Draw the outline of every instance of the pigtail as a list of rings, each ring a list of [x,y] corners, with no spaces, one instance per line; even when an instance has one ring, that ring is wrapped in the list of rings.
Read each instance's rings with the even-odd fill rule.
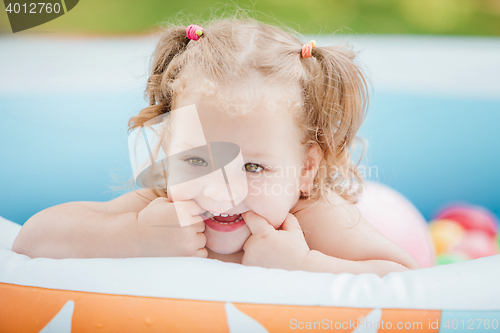
[[[172,107],[172,93],[171,84],[177,77],[182,67],[182,61],[179,60],[179,56],[184,53],[190,40],[186,35],[186,28],[182,27],[174,27],[165,31],[154,52],[153,57],[153,62],[151,74],[148,80],[145,93],[149,98],[149,106],[140,111],[140,113],[130,119],[128,125],[130,131],[135,128],[143,125],[147,121],[170,111]]]
[[[368,94],[366,82],[359,68],[354,62],[355,54],[349,50],[333,47],[317,47],[312,50],[312,56],[315,60],[316,65],[312,67],[313,77],[305,84],[307,116],[311,118],[307,123],[312,124],[315,131],[312,135],[314,141],[319,144],[324,155],[315,182],[315,187],[310,196],[317,198],[324,189],[332,189],[347,200],[355,203],[360,187],[355,185],[362,185],[362,178],[357,167],[351,160],[349,150],[357,132],[365,117],[367,105]],[[310,61],[309,58],[302,61]]]

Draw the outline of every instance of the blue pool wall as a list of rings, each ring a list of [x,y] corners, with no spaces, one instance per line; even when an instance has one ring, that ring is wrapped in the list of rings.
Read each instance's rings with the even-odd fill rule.
[[[130,190],[131,169],[128,155],[127,136],[127,121],[147,104],[141,92],[134,93],[78,94],[0,94],[0,117],[4,129],[0,131],[1,177],[3,190],[0,195],[0,215],[21,224],[37,212],[51,206],[70,201],[107,201]],[[500,211],[500,99],[446,97],[379,92],[372,95],[367,119],[358,134],[369,143],[362,165],[372,172],[367,175],[367,179],[384,183],[399,191],[412,201],[428,220],[444,205],[461,202],[484,206],[499,215]]]

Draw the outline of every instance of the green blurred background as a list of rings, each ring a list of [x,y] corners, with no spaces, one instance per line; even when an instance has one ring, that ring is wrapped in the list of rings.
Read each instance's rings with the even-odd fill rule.
[[[368,33],[385,34],[424,34],[500,36],[500,0],[313,0],[303,1],[295,0],[237,1],[225,3],[216,1],[120,0],[81,0],[75,8],[61,17],[37,27],[18,33],[53,33],[103,35],[140,34],[153,30],[164,22],[176,21],[180,11],[187,15],[191,15],[193,20],[210,18],[215,9],[216,15],[227,10],[234,12],[235,5],[245,9],[256,11],[253,16],[263,21],[278,21],[295,29],[304,34],[328,34],[340,30],[344,33],[364,34]],[[5,10],[0,11],[0,33],[12,33]]]

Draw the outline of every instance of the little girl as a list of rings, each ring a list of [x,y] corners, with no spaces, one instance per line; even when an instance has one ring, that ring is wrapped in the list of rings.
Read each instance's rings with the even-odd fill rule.
[[[296,37],[278,28],[249,19],[239,20],[220,20],[206,26],[171,27],[165,30],[155,51],[153,67],[147,88],[150,105],[129,121],[130,130],[140,129],[155,118],[168,114],[168,139],[169,165],[168,186],[162,189],[146,188],[131,192],[108,202],[76,202],[62,204],[37,213],[25,223],[13,246],[14,251],[33,257],[68,258],[178,256],[194,256],[263,267],[338,273],[374,273],[382,276],[390,272],[418,268],[416,262],[404,251],[382,235],[365,220],[354,206],[362,179],[350,158],[349,149],[364,118],[367,96],[366,83],[351,51],[336,46],[320,47],[313,41],[303,45]],[[228,143],[238,147],[242,157],[236,169],[226,171],[225,178],[237,179],[243,175],[247,183],[215,180],[222,175],[214,171],[212,158],[216,148],[216,143]],[[184,183],[174,186],[171,181],[173,174],[188,177]],[[193,175],[201,172],[205,181],[197,181]],[[196,121],[203,128],[193,132]]]

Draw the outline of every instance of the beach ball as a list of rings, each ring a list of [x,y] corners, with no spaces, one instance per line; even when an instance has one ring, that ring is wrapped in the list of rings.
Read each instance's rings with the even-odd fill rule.
[[[454,205],[443,209],[436,215],[435,219],[444,219],[453,220],[460,224],[467,230],[480,230],[494,237],[498,231],[498,227],[496,217],[486,209],[482,207],[470,205],[465,205]]]
[[[447,252],[448,249],[459,242],[466,232],[464,227],[452,220],[435,220],[430,222],[429,226],[431,235],[435,248],[436,254],[441,254]]]
[[[421,267],[432,267],[434,264],[434,250],[427,222],[415,206],[401,194],[395,190],[385,185],[379,183],[366,181],[364,184],[365,188],[356,205],[365,219],[370,223],[386,237],[402,248],[415,259]]]

